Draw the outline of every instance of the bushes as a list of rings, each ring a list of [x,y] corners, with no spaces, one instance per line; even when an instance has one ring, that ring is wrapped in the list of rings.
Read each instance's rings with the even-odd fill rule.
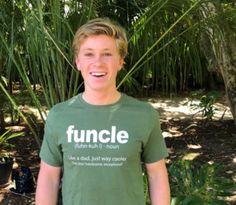
[[[221,205],[228,204],[223,197],[232,196],[234,191],[236,191],[236,187],[235,183],[231,180],[222,175],[224,168],[219,165],[213,164],[209,164],[197,165],[193,163],[195,162],[184,160],[178,160],[180,161],[173,162],[168,168],[170,184],[171,192],[171,205]],[[147,190],[147,180],[145,176],[144,182],[145,186],[145,190]],[[146,204],[149,205],[150,203],[149,199],[150,198],[146,197]]]
[[[222,175],[223,171],[223,167],[215,164],[203,164],[202,166],[196,165],[190,161],[178,161],[169,166],[170,183],[172,192],[172,200],[171,205],[195,205],[209,205],[227,204],[222,197],[231,196],[236,187],[233,182]]]

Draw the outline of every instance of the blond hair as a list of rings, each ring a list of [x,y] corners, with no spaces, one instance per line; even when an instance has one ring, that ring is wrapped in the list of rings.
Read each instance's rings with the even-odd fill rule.
[[[75,34],[73,42],[73,48],[74,56],[78,56],[79,49],[81,44],[87,37],[95,35],[106,35],[111,37],[115,39],[118,51],[120,55],[123,59],[126,57],[128,48],[128,44],[125,30],[118,24],[117,23],[112,21],[108,18],[97,18],[89,21],[85,24],[80,27]]]

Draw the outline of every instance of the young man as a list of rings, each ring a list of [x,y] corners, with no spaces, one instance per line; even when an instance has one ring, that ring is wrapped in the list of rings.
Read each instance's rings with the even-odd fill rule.
[[[62,196],[64,205],[145,205],[143,185],[143,178],[142,163],[145,164],[149,182],[150,197],[152,205],[170,205],[170,195],[167,172],[164,159],[168,155],[160,129],[159,118],[156,111],[147,103],[139,101],[120,92],[116,88],[116,80],[117,74],[124,64],[124,59],[127,53],[127,40],[124,30],[118,25],[107,19],[98,18],[90,21],[81,27],[75,35],[73,44],[76,66],[83,76],[85,88],[84,92],[63,103],[58,104],[51,109],[47,118],[43,143],[40,154],[41,160],[41,165],[38,179],[36,195],[36,205],[55,205],[57,201],[58,190],[62,174]]]

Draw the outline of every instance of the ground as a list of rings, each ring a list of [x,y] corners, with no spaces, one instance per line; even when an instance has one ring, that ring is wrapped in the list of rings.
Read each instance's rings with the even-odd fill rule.
[[[236,181],[236,177],[235,173],[236,167],[236,154],[235,150],[236,144],[236,127],[234,124],[228,108],[224,102],[218,102],[215,106],[216,110],[213,120],[202,120],[201,112],[195,109],[189,104],[189,100],[185,98],[171,100],[167,99],[160,99],[152,98],[147,100],[160,112],[161,126],[170,155],[167,160],[169,164],[177,159],[183,159],[194,160],[200,163],[217,163],[225,166],[226,168],[225,176]],[[29,133],[24,137],[15,139],[14,155],[16,158],[16,163],[20,166],[24,165],[30,167],[36,180],[39,167],[38,148],[32,135]],[[0,205],[29,205],[34,204],[34,194],[19,195],[9,192],[9,187],[4,189],[0,190]],[[236,198],[235,196],[228,199],[230,205],[236,205]]]

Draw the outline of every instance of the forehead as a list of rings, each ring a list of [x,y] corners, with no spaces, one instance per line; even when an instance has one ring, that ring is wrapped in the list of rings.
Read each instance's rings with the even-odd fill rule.
[[[89,36],[84,39],[83,40],[80,45],[80,50],[88,49],[93,50],[113,49],[117,50],[116,40],[112,37],[105,35],[91,35],[93,36]]]

